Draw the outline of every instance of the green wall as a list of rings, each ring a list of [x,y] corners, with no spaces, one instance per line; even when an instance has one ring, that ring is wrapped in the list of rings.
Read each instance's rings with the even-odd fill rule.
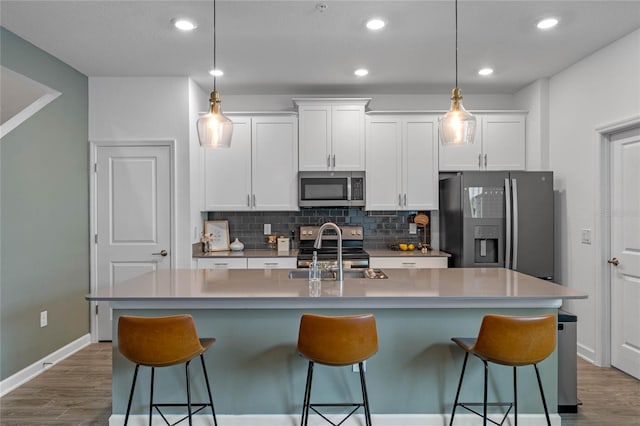
[[[89,290],[89,235],[88,114],[88,78],[74,69],[3,28],[0,28],[0,61],[1,65],[61,92],[60,96],[0,140],[0,226],[1,253],[0,276],[0,379],[3,380],[90,331],[89,306],[83,297]],[[48,327],[40,328],[39,313],[48,310]]]

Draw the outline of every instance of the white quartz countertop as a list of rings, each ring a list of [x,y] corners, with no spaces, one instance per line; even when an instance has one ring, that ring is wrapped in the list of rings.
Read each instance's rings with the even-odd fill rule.
[[[111,288],[101,288],[85,297],[90,301],[110,301],[113,307],[184,308],[220,308],[237,309],[260,308],[357,308],[488,307],[559,307],[563,299],[578,299],[588,297],[585,293],[503,268],[452,268],[448,269],[385,269],[388,279],[345,278],[343,285],[331,280],[322,281],[319,296],[311,297],[307,279],[289,279],[287,270],[270,269],[238,270],[200,269],[158,270],[115,285]]]
[[[280,251],[273,249],[246,249],[248,250],[234,251],[226,251],[204,252],[197,252],[193,254],[193,258],[227,258],[231,257],[244,258],[280,257],[293,258],[297,257],[298,250]]]
[[[448,253],[437,250],[427,250],[424,254],[421,250],[417,249],[409,251],[396,250],[384,249],[365,249],[371,257],[399,257],[404,258],[427,257],[450,257],[452,256]]]

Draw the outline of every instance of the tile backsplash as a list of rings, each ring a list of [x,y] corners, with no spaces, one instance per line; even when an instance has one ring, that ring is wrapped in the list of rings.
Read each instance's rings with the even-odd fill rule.
[[[228,220],[230,240],[237,238],[244,243],[246,249],[263,249],[268,247],[264,233],[264,224],[271,224],[271,234],[294,237],[293,248],[297,248],[299,229],[301,225],[320,225],[329,221],[341,225],[360,225],[364,227],[364,242],[365,248],[376,249],[387,249],[389,245],[401,242],[410,242],[417,243],[423,241],[423,232],[426,232],[427,241],[430,245],[430,224],[424,229],[418,228],[418,234],[409,234],[409,225],[416,211],[365,211],[354,208],[309,208],[294,212],[208,212],[208,220]],[[431,212],[426,212],[429,217]]]

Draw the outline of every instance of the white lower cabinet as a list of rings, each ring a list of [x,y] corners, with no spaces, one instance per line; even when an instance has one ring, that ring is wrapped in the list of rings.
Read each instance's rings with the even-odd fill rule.
[[[222,257],[218,258],[197,258],[196,262],[197,266],[197,269],[247,269],[247,258],[229,258]]]
[[[438,156],[437,133],[437,116],[433,114],[369,114],[366,120],[366,210],[438,210]]]
[[[413,258],[405,257],[370,257],[370,267],[382,269],[387,268],[392,269],[396,269],[400,268],[404,269],[411,268],[448,268],[448,257],[411,257]]]
[[[297,265],[297,259],[293,257],[275,257],[273,258],[248,258],[248,269],[296,269]]]

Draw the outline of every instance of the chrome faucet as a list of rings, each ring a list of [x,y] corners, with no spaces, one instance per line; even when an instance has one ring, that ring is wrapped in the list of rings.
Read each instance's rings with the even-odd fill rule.
[[[338,239],[337,255],[338,269],[338,280],[342,285],[343,279],[343,273],[342,250],[342,237],[340,228],[336,224],[332,222],[325,222],[319,229],[318,234],[315,240],[314,245],[315,248],[320,249],[322,246],[322,237],[325,229],[329,228],[333,228],[336,232]]]

